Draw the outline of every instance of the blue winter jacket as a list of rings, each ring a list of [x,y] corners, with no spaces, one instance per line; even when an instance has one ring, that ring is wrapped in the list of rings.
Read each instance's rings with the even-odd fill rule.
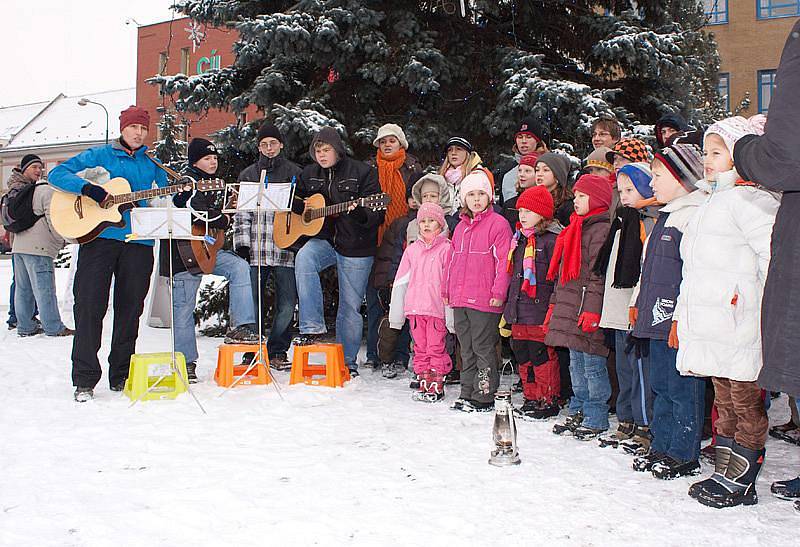
[[[123,177],[129,182],[132,192],[152,189],[153,181],[160,187],[167,186],[167,177],[165,172],[157,167],[145,154],[147,147],[143,146],[135,151],[132,156],[116,139],[110,144],[86,150],[49,171],[48,182],[58,189],[75,194],[81,194],[81,189],[88,181],[76,175],[86,169],[100,167],[107,171],[110,178]],[[123,241],[131,233],[130,220],[130,210],[123,211],[124,227],[111,226],[102,231],[98,237]],[[134,240],[130,242],[151,246],[155,245],[153,240]],[[141,200],[136,205],[145,206],[147,201]]]

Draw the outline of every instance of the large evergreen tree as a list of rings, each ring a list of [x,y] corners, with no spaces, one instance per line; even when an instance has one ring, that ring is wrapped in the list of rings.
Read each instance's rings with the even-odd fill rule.
[[[381,123],[394,122],[404,127],[415,153],[428,161],[439,161],[446,138],[456,133],[470,138],[490,163],[509,148],[517,121],[528,114],[538,115],[558,142],[573,143],[582,153],[589,144],[589,122],[600,114],[615,115],[626,127],[654,122],[662,113],[679,111],[695,123],[720,113],[715,81],[719,63],[713,39],[701,30],[706,20],[699,0],[399,0],[225,0],[177,0],[178,9],[200,23],[237,29],[241,39],[234,46],[236,61],[232,66],[189,77],[185,75],[153,77],[179,110],[198,112],[211,108],[230,109],[237,114],[253,104],[285,132],[288,155],[301,156],[310,140],[311,132],[325,125],[336,127],[362,155],[372,154],[371,141]],[[219,136],[222,143],[245,153],[255,154],[254,126],[225,128]]]

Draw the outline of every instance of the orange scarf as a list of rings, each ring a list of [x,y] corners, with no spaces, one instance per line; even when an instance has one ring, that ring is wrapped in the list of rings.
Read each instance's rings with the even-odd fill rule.
[[[379,150],[376,159],[378,170],[379,183],[383,192],[388,194],[391,199],[386,212],[384,222],[378,229],[378,245],[382,243],[383,234],[393,221],[407,214],[408,208],[406,197],[406,186],[399,169],[404,165],[406,158],[406,150],[402,148],[392,156],[386,156]]]

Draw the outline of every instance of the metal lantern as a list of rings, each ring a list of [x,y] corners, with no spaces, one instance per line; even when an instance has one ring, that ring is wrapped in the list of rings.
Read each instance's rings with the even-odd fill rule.
[[[500,388],[495,393],[495,413],[493,429],[493,439],[496,447],[487,463],[497,466],[504,466],[517,465],[521,463],[518,453],[516,437],[516,428],[511,401],[511,389]]]

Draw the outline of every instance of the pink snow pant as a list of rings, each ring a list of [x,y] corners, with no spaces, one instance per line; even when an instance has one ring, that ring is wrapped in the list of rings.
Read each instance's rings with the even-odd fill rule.
[[[447,333],[446,323],[443,319],[424,315],[410,315],[408,319],[414,344],[413,367],[415,374],[421,374],[431,369],[442,376],[452,371],[452,364],[450,357],[445,348],[445,340]]]

